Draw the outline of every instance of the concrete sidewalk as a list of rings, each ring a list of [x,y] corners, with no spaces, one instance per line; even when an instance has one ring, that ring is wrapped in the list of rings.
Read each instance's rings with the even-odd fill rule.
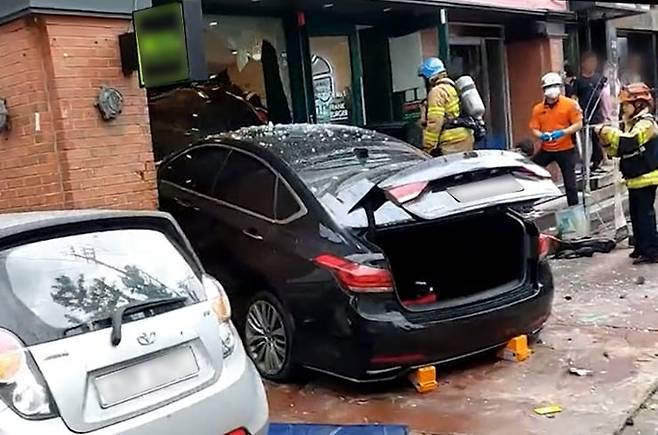
[[[335,423],[403,423],[420,433],[492,435],[549,434],[580,435],[623,433],[628,418],[636,414],[658,383],[658,268],[650,266],[633,267],[627,257],[628,249],[619,249],[610,254],[580,259],[553,262],[557,288],[554,312],[534,349],[534,354],[527,362],[515,363],[487,358],[438,369],[440,385],[438,391],[424,395],[417,394],[404,381],[368,387],[348,384],[327,377],[312,375],[308,383],[295,385],[268,385],[272,420]],[[565,410],[551,418],[539,416],[533,412],[534,407],[556,403]],[[580,377],[568,373],[571,366],[591,370],[593,375]],[[652,432],[624,432],[624,435],[637,433],[656,434]]]

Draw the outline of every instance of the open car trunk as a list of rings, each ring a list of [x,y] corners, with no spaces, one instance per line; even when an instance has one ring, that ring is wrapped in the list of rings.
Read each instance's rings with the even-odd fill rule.
[[[420,310],[459,306],[490,298],[518,287],[525,280],[527,260],[526,245],[527,234],[525,224],[510,212],[501,210],[486,210],[436,221],[400,225],[378,230],[374,236],[374,242],[383,250],[389,261],[399,298],[406,308]]]

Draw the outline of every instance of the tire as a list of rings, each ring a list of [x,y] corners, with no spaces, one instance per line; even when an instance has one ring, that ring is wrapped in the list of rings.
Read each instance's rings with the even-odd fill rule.
[[[263,377],[272,381],[279,382],[291,380],[297,369],[292,360],[294,325],[290,314],[276,296],[268,292],[261,292],[251,298],[244,313],[242,327],[245,349]]]

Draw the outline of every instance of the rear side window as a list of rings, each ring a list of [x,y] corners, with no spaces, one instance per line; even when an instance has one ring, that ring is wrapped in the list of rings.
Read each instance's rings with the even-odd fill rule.
[[[73,235],[41,241],[19,246],[0,252],[0,289],[3,299],[0,309],[0,326],[13,331],[29,345],[61,338],[69,335],[67,331],[96,320],[109,317],[118,308],[132,302],[180,296],[188,298],[186,305],[206,299],[201,281],[185,258],[163,233],[148,229],[122,229]]]
[[[267,218],[275,219],[274,202],[276,176],[272,170],[258,159],[239,151],[232,151],[228,159],[215,183],[215,189],[212,196],[219,200],[229,203]]]
[[[230,151],[224,147],[212,146],[202,146],[183,153],[167,164],[162,173],[162,179],[177,185],[205,195],[209,195],[217,177],[223,166]]]
[[[292,216],[300,211],[300,206],[293,194],[284,182],[278,177],[276,188],[276,220],[284,220]]]

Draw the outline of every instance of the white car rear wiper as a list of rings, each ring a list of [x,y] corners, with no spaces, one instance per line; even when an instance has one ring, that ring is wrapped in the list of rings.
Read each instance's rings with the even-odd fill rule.
[[[118,345],[121,340],[121,327],[125,314],[135,313],[144,310],[149,309],[182,303],[190,298],[182,296],[180,297],[172,297],[153,299],[142,301],[134,301],[117,309],[111,314],[94,318],[64,330],[63,336],[67,337],[101,329],[111,325],[112,329],[111,339],[114,346]]]
[[[116,347],[121,341],[122,337],[121,330],[124,315],[150,309],[172,305],[180,304],[188,300],[188,297],[178,296],[180,297],[173,297],[154,299],[143,301],[136,301],[123,306],[114,311],[111,317],[112,323],[111,344]]]

